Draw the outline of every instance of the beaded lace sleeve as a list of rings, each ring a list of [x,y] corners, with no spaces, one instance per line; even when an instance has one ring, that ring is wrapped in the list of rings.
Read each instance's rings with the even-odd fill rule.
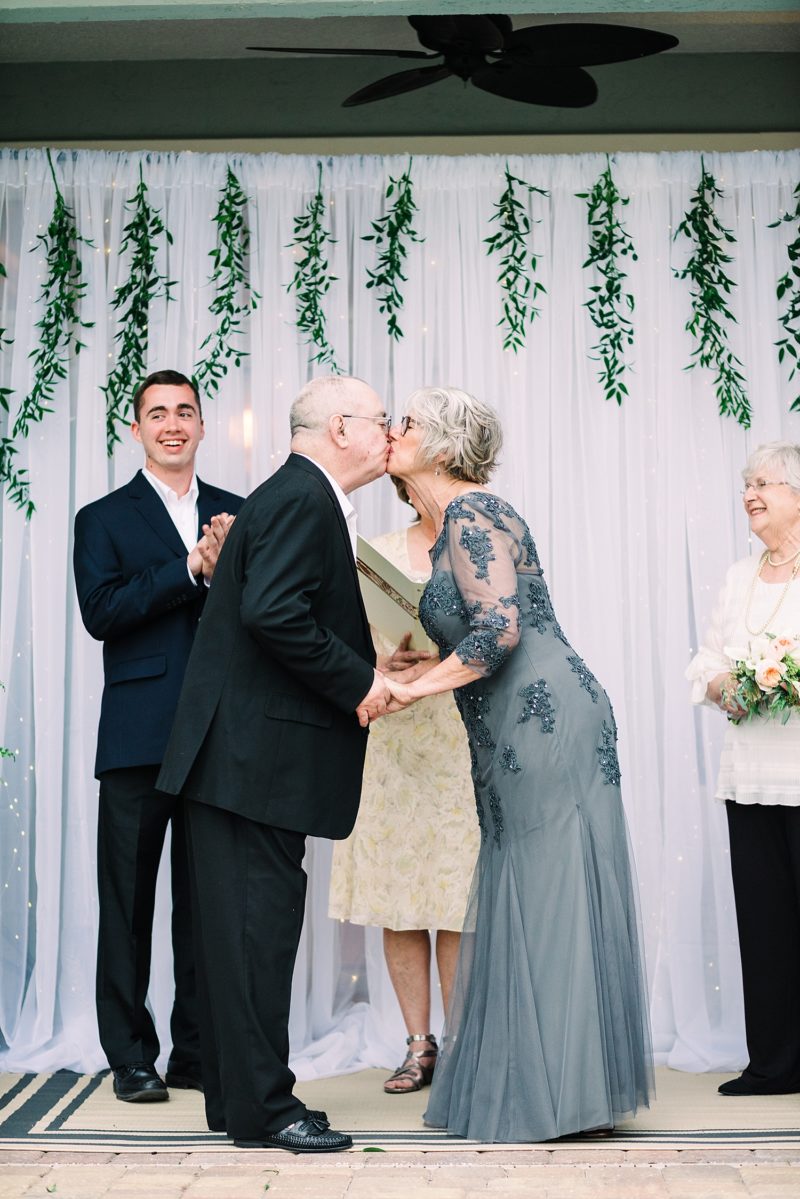
[[[453,650],[463,663],[484,677],[495,672],[518,643],[520,635],[520,615],[516,569],[520,554],[520,539],[506,516],[512,510],[494,497],[467,497],[462,498],[450,507],[447,534],[447,549],[454,582],[462,598],[471,630]],[[494,513],[488,507],[493,501],[498,509]]]

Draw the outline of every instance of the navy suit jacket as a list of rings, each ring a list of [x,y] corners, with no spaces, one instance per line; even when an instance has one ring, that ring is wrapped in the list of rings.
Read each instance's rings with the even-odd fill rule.
[[[252,821],[325,837],[340,838],[351,832],[358,807],[367,734],[360,726],[354,710],[373,685],[375,656],[344,516],[331,485],[313,462],[295,454],[249,497],[237,518],[220,557],[186,673],[183,690],[157,784],[159,789],[231,811]]]
[[[187,550],[160,496],[140,470],[128,484],[81,509],[76,515],[73,561],[80,610],[86,630],[103,644],[105,684],[102,699],[95,774],[116,768],[160,764],[165,750],[195,632],[209,590],[202,581],[195,585],[186,566]],[[243,502],[241,497],[198,481],[198,529],[220,512],[237,513]]]

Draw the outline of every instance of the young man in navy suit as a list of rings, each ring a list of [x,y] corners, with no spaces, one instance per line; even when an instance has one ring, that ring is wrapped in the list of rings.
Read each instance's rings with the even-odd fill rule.
[[[105,683],[101,708],[95,772],[100,784],[98,827],[99,933],[96,996],[100,1041],[114,1075],[114,1092],[121,1101],[167,1100],[167,1086],[202,1090],[186,838],[181,802],[156,790],[155,784],[173,720],[187,662],[221,546],[243,498],[197,480],[194,459],[204,432],[199,394],[189,379],[174,370],[151,373],[134,393],[132,434],[145,450],[145,465],[128,484],[79,510],[75,520],[74,570],[81,615],[88,632],[103,643]],[[156,878],[167,826],[171,827],[172,934],[175,994],[171,1018],[172,1049],[164,1083],[154,1068],[160,1046],[147,1005]]]

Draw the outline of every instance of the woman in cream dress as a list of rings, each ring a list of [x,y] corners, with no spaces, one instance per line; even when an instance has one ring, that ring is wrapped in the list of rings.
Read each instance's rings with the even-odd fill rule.
[[[466,735],[451,695],[437,695],[388,720],[378,721],[371,729],[358,819],[351,837],[334,845],[329,907],[330,916],[357,924],[383,927],[385,959],[408,1032],[406,1060],[385,1083],[386,1093],[408,1093],[430,1083],[438,1051],[435,1036],[430,1030],[430,959],[434,940],[444,1007],[449,1002],[468,894],[480,842]],[[430,575],[429,551],[436,534],[427,515],[406,528],[376,537],[371,544],[410,578],[425,582]],[[397,648],[373,630],[377,653],[386,655]],[[404,488],[397,486],[400,497],[411,503]]]
[[[787,721],[760,716],[727,725],[715,797],[726,804],[730,838],[730,853],[740,946],[749,1064],[741,1076],[718,1087],[725,1096],[800,1092],[800,714],[795,710]],[[759,555],[740,560],[729,568],[705,641],[687,669],[694,702],[708,704],[735,718],[739,713],[726,649],[745,649],[756,640],[786,634],[798,642],[794,653],[800,656],[800,446],[775,441],[757,448],[744,469],[744,504],[752,531],[767,548]]]

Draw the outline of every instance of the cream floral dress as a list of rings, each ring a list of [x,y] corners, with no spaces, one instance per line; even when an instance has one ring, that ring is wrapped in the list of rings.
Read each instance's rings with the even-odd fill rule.
[[[450,692],[421,699],[406,711],[380,719],[371,727],[358,820],[350,837],[334,844],[329,906],[329,916],[362,925],[374,925],[395,930],[420,929],[461,930],[480,841],[466,733]],[[429,576],[411,569],[405,529],[375,538],[371,543],[407,575],[422,582]],[[396,648],[373,630],[377,651],[384,654]]]

